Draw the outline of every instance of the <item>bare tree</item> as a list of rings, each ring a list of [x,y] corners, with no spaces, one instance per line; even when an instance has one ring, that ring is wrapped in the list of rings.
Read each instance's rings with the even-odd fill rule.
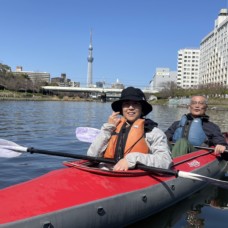
[[[177,84],[175,82],[171,81],[167,82],[162,83],[162,85],[163,89],[159,92],[161,93],[159,93],[162,98],[174,97],[176,96]]]

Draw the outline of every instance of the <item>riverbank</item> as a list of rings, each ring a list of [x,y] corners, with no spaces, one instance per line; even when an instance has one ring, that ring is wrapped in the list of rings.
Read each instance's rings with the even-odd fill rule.
[[[0,101],[7,101],[5,100],[12,101],[93,101],[93,99],[89,98],[85,99],[87,98],[82,98],[76,97],[72,98],[65,96],[62,98],[57,97],[59,96],[36,96],[32,97],[0,97]]]
[[[0,100],[13,100],[17,101],[21,100],[28,101],[78,101],[87,101],[91,102],[94,101],[98,101],[100,102],[101,101],[96,99],[90,98],[82,98],[78,96],[71,97],[67,96],[60,97],[58,96],[52,96],[40,94],[23,93],[8,91],[0,91]],[[208,109],[217,110],[221,110],[228,111],[228,99],[222,98],[209,98],[208,101]],[[169,101],[168,99],[160,99],[151,101],[149,102],[153,105],[168,105]],[[187,105],[176,105],[179,107],[187,107]]]
[[[73,97],[65,96],[60,97],[58,96],[52,96],[40,94],[22,93],[18,92],[6,91],[0,91],[0,100],[8,100],[21,101],[19,100],[28,101],[93,101],[93,99],[91,98],[81,98],[78,96]]]
[[[209,98],[208,101],[208,109],[215,110],[217,110],[228,111],[228,99],[224,98]],[[167,105],[169,104],[169,100],[167,99],[159,99],[157,100],[149,102],[153,105]],[[187,104],[183,105],[177,105],[177,107],[187,107]]]

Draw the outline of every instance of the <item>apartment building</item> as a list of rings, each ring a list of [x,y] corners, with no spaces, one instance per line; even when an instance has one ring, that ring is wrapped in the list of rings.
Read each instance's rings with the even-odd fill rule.
[[[192,88],[196,88],[198,87],[199,79],[199,68],[200,50],[198,49],[193,49],[188,48],[184,49],[180,49],[178,52],[177,71],[178,69],[177,76],[177,86],[185,89]]]
[[[28,75],[28,77],[31,81],[35,82],[40,81],[49,83],[50,81],[50,73],[44,72],[37,72],[27,71],[23,71],[23,67],[21,66],[17,66],[15,72],[11,72],[16,75],[19,74],[24,74]]]
[[[221,9],[217,19],[215,20],[214,29],[204,38],[202,40],[200,44],[200,67],[199,71],[200,77],[200,84],[217,84],[227,86],[228,84],[228,9]]]

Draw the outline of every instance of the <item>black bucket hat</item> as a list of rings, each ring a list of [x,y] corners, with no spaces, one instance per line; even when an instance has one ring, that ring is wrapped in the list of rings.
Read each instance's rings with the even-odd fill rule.
[[[118,100],[113,102],[111,106],[112,106],[113,111],[122,113],[122,103],[125,101],[137,101],[141,103],[142,107],[142,115],[145,116],[152,111],[152,105],[147,102],[144,93],[138,88],[130,87],[126,87],[128,88],[122,90],[120,99]]]

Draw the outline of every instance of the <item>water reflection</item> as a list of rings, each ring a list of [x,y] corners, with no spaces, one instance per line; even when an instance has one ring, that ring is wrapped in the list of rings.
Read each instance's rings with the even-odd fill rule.
[[[205,201],[205,205],[208,205],[209,206],[217,209],[228,210],[228,191],[227,189],[219,188],[218,188],[215,195],[208,201]],[[223,178],[223,180],[228,181],[228,180],[227,176],[226,178]],[[228,211],[227,212],[228,214]]]
[[[228,120],[227,122],[228,116],[228,112],[226,111],[222,111],[208,110],[207,113],[210,117],[211,122],[212,121],[219,126],[220,126],[221,130],[225,132],[226,131],[228,131]]]
[[[165,228],[170,227],[174,228],[183,227],[201,228],[208,227],[227,227],[225,222],[223,223],[221,222],[226,221],[226,218],[220,218],[224,221],[218,221],[217,218],[215,223],[214,218],[216,216],[208,216],[208,214],[211,214],[213,210],[214,204],[216,201],[216,208],[222,210],[227,209],[228,201],[228,191],[218,187],[210,186],[194,194],[188,198],[161,212],[152,216],[145,220],[139,222],[132,225],[128,226],[128,228],[135,228],[140,226],[145,227],[154,227]]]
[[[159,124],[158,126],[161,130],[165,131],[172,123],[172,122],[180,119],[182,115],[186,113],[188,110],[185,108],[179,108],[176,106],[162,106],[154,105],[153,108],[153,110],[147,117],[152,119],[158,123]]]

